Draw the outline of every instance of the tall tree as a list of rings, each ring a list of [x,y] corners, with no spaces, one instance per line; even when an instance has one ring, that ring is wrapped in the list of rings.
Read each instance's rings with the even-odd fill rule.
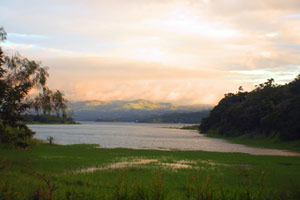
[[[53,106],[52,106],[55,111],[57,118],[61,117],[60,116],[64,119],[66,118],[67,100],[64,98],[64,94],[61,91],[57,90],[52,94],[52,102]]]
[[[0,143],[6,143],[24,147],[28,146],[28,140],[35,134],[24,124],[19,122],[22,113],[23,113],[32,106],[32,100],[29,93],[33,88],[40,89],[46,87],[46,81],[49,75],[47,71],[47,67],[42,67],[41,63],[24,58],[17,53],[10,56],[4,55],[1,46],[0,48]],[[6,38],[6,33],[4,29],[0,27],[0,42],[3,42]]]
[[[4,59],[4,51],[3,53],[2,49],[0,45],[0,92],[1,90],[0,95],[0,103],[1,105],[3,100],[4,94],[5,93],[1,91],[4,91],[5,85],[5,81],[1,78],[3,77],[5,72],[6,72],[3,67],[2,67],[5,62]],[[0,27],[0,43],[4,41],[5,39],[6,41],[6,33],[3,27]]]
[[[49,75],[47,71],[47,67],[42,67],[41,64],[35,61],[28,60],[27,58],[24,58],[17,54],[10,56],[4,56],[4,63],[2,66],[5,71],[1,79],[4,83],[4,86],[1,91],[2,95],[3,95],[1,104],[0,109],[1,116],[5,123],[15,126],[17,121],[20,119],[20,114],[24,112],[32,106],[32,100],[29,95],[29,92],[34,88],[46,88],[46,80]]]
[[[39,94],[40,101],[40,105],[43,113],[43,115],[47,115],[50,116],[52,111],[52,92],[49,88],[45,87],[44,89],[43,87],[43,92]]]
[[[0,143],[9,143],[16,142],[26,146],[27,142],[21,142],[30,139],[34,133],[24,124],[20,122],[23,113],[30,108],[34,108],[38,113],[41,108],[44,115],[51,115],[52,109],[58,112],[57,113],[61,112],[63,117],[65,116],[66,104],[63,93],[59,91],[53,92],[47,87],[46,83],[49,76],[48,71],[48,67],[43,67],[40,62],[33,61],[23,57],[16,53],[9,56],[4,54],[0,45]],[[4,29],[0,27],[0,42],[6,41],[6,33]],[[33,99],[29,93],[34,88],[41,92]]]

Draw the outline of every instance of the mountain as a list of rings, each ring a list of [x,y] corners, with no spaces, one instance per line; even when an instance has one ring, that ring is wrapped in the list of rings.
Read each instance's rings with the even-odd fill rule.
[[[169,113],[183,113],[199,111],[208,110],[212,107],[208,105],[191,105],[185,106],[168,103],[157,102],[158,103],[140,99],[139,100],[127,101],[115,100],[117,101],[98,101],[100,100],[87,101],[73,102],[71,106],[70,106],[74,113],[74,119],[80,121],[93,121],[97,120],[102,121],[112,121],[133,122],[152,117],[153,116],[158,116]]]

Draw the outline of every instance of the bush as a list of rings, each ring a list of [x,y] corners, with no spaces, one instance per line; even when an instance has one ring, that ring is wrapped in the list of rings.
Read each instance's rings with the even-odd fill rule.
[[[50,136],[46,138],[48,139],[47,140],[50,145],[54,144],[54,137]]]
[[[8,125],[4,125],[1,121],[0,123],[0,143],[3,144],[13,147],[17,147],[26,148],[29,146],[30,142],[30,140],[35,133],[29,129],[26,125],[22,124],[18,124],[18,126],[16,127],[12,127]]]

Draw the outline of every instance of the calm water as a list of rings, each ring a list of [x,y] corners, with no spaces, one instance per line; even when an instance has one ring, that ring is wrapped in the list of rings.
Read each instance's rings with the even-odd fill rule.
[[[165,149],[188,150],[197,150],[223,152],[240,152],[258,155],[298,155],[294,153],[278,150],[253,148],[242,145],[229,143],[221,139],[209,138],[202,135],[195,131],[166,128],[169,127],[182,127],[182,124],[155,124],[133,123],[129,123],[85,122],[80,125],[29,125],[30,128],[36,132],[35,138],[45,140],[50,136],[54,137],[57,144],[77,144],[81,143],[94,144],[98,144],[102,147],[109,148],[114,148],[119,147],[141,149]]]

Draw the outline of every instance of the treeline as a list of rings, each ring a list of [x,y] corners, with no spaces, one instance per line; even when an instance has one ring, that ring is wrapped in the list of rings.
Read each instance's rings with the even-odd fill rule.
[[[35,110],[37,115],[38,115],[42,114],[46,116],[47,115],[55,114],[57,118],[63,118],[61,119],[67,118],[67,100],[64,98],[64,94],[60,91],[58,90],[54,91],[54,92],[47,88],[43,88],[43,92],[34,98],[33,105],[34,110]]]
[[[43,67],[40,62],[33,61],[23,57],[16,53],[9,55],[5,55],[0,46],[0,144],[6,144],[16,146],[27,147],[29,144],[34,132],[30,130],[22,120],[25,112],[34,108],[38,114],[40,110],[46,115],[50,116],[54,112],[56,113],[56,117],[67,118],[66,113],[67,108],[63,93],[59,91],[52,92],[47,86],[47,79],[49,76],[47,67]],[[6,41],[6,33],[4,29],[0,27],[0,42]],[[29,93],[34,89],[40,93],[34,98]]]
[[[77,124],[71,116],[68,116],[64,118],[60,117],[58,117],[55,115],[39,115],[25,114],[23,115],[22,116],[22,121],[26,123],[33,124]]]
[[[64,93],[59,90],[53,91],[47,88],[44,88],[43,91],[36,96],[35,97],[32,102],[32,107],[35,111],[35,115],[31,114],[28,114],[22,115],[22,121],[29,123],[33,123],[37,122],[42,123],[75,123],[72,117],[72,112],[67,112],[68,110],[68,101],[64,98]]]
[[[252,92],[244,92],[242,87],[240,87],[238,92],[234,94],[232,93],[226,94],[224,98],[214,107],[207,118],[203,118],[200,125],[200,129],[202,133],[210,133],[228,136],[239,136],[247,134],[247,135],[255,137],[266,137],[279,136],[280,139],[285,140],[291,140],[300,139],[300,74],[291,82],[284,85],[280,85],[274,84],[274,79],[270,79],[266,82],[257,86]]]
[[[209,113],[209,110],[205,110],[203,111],[196,112],[182,113],[170,113],[152,117],[140,120],[139,121],[139,122],[146,123],[184,123],[199,124],[202,118],[207,117]]]

